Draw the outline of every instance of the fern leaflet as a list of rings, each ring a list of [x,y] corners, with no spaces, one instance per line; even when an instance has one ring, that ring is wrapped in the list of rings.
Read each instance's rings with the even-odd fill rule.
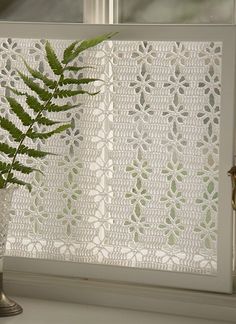
[[[41,151],[40,150],[36,150],[28,147],[22,144],[18,151],[19,154],[23,154],[23,155],[25,154],[29,156],[29,157],[38,158],[43,158],[47,156],[48,155],[55,155],[54,153]],[[0,148],[1,150],[1,145]]]
[[[29,114],[25,112],[24,108],[13,98],[11,97],[6,97],[7,100],[9,104],[12,109],[12,110],[21,121],[24,126],[28,126],[32,124],[33,120]]]
[[[76,41],[74,42],[67,47],[64,51],[63,55],[63,59],[62,63],[64,64],[68,64],[70,62],[70,58],[73,51],[75,47],[79,42],[80,41]]]
[[[43,81],[44,84],[50,88],[48,89],[55,89],[56,85],[57,87],[57,82],[55,81],[50,79],[44,75],[40,72],[34,69],[32,69],[24,60],[24,63],[26,67],[29,72],[33,77],[42,81]]]
[[[46,57],[50,67],[51,67],[52,71],[57,75],[61,75],[63,71],[63,68],[56,55],[49,42],[47,41],[45,48],[46,52]]]
[[[58,127],[54,130],[49,132],[42,133],[36,132],[31,130],[31,131],[27,133],[27,137],[31,138],[32,139],[47,139],[52,136],[56,134],[60,133],[65,130],[71,127],[71,124],[66,124]]]
[[[99,81],[101,81],[101,79],[87,78],[82,79],[78,79],[66,78],[67,79],[64,79],[60,82],[60,86],[63,85],[73,84],[76,85],[88,84],[92,82]]]
[[[12,136],[14,140],[18,142],[22,139],[23,135],[24,135],[22,131],[15,126],[11,121],[5,118],[0,116],[0,124],[1,128],[7,131]]]
[[[63,98],[72,97],[78,95],[86,94],[90,95],[94,96],[92,95],[96,95],[100,92],[91,93],[87,91],[81,90],[59,90],[55,92],[54,97],[55,98]]]
[[[61,123],[60,121],[55,121],[51,120],[46,117],[42,116],[43,117],[38,117],[36,120],[37,123],[41,125],[50,126],[55,125]]]
[[[34,110],[35,114],[36,113],[40,112],[43,108],[45,106],[42,106],[40,102],[35,97],[30,95],[26,95],[26,103],[27,103],[29,108],[33,110]]]
[[[30,79],[30,78],[19,71],[18,72],[18,73],[21,78],[28,87],[37,94],[42,101],[47,101],[51,99],[52,95],[51,93],[42,88],[36,83]]]
[[[13,157],[16,152],[16,148],[12,147],[5,143],[0,143],[0,152],[4,153],[9,157]]]

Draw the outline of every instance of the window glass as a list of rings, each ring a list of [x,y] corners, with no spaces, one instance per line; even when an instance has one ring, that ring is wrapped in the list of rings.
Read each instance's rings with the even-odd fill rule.
[[[128,0],[130,1],[120,0],[119,5],[119,22],[122,23],[198,23],[224,23],[229,24],[233,22],[234,10],[234,0],[155,0]]]
[[[41,22],[72,22],[83,23],[83,1],[81,0],[41,0],[1,0],[0,3],[0,20],[18,21]]]
[[[217,271],[219,146],[221,99],[221,42],[117,41],[111,46],[107,43],[83,56],[78,64],[95,67],[97,71],[89,71],[87,77],[103,77],[105,84],[97,82],[95,89],[89,87],[90,92],[101,91],[98,96],[71,99],[70,103],[83,102],[81,108],[61,115],[61,120],[72,119],[72,127],[57,138],[51,139],[50,144],[37,143],[45,151],[58,153],[34,164],[44,175],[35,172],[31,179],[33,187],[31,194],[24,189],[18,189],[13,202],[14,214],[10,228],[9,246],[11,255],[132,267],[214,275]],[[10,67],[0,71],[1,85],[15,86],[27,92],[26,86],[15,77],[14,70],[21,65],[21,58],[15,59],[20,52],[36,69],[39,64],[41,70],[53,79],[53,74],[44,58],[44,41],[0,39],[2,64]],[[68,41],[57,40],[52,43],[60,58]],[[11,138],[6,138],[7,144],[12,145]],[[13,122],[21,127],[18,118]],[[6,117],[10,114],[4,105]],[[24,106],[24,98],[19,98],[21,102]]]

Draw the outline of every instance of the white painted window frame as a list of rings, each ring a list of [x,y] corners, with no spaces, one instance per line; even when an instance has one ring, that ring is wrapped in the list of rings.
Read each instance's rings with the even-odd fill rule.
[[[84,10],[83,14],[84,20],[83,18],[84,23],[89,24],[113,24],[118,23],[119,0],[84,0],[83,2],[83,6]]]
[[[5,269],[9,271],[19,271],[31,273],[38,273],[46,275],[64,276],[78,278],[86,278],[100,280],[107,280],[139,284],[211,291],[232,293],[232,220],[231,197],[231,185],[227,172],[232,165],[233,161],[234,97],[235,73],[235,26],[225,25],[218,26],[166,25],[99,25],[65,24],[25,23],[7,23],[0,23],[0,37],[25,38],[68,39],[80,39],[92,37],[96,34],[101,34],[109,32],[118,32],[116,40],[148,40],[171,41],[223,41],[223,53],[222,64],[223,68],[222,79],[222,107],[227,107],[227,110],[223,111],[221,118],[221,128],[227,131],[220,133],[220,171],[219,212],[218,253],[218,272],[216,276],[205,276],[193,274],[162,271],[146,270],[133,268],[55,261],[10,257],[6,258]]]

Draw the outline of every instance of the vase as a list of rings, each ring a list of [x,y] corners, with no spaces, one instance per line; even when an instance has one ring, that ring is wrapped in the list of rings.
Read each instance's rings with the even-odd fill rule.
[[[14,301],[8,298],[5,294],[3,290],[3,263],[6,245],[7,236],[8,232],[8,228],[10,216],[10,212],[13,194],[16,189],[15,187],[11,187],[4,189],[0,189],[0,317],[12,316],[22,313],[23,309]]]

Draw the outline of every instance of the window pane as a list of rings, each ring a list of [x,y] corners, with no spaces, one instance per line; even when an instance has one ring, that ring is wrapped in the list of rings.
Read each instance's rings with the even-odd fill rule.
[[[0,20],[16,21],[37,22],[76,22],[83,23],[83,0],[19,0],[0,0]]]
[[[119,5],[119,22],[122,23],[191,23],[222,23],[231,24],[234,20],[234,0],[144,0],[120,0]]]
[[[83,56],[83,60],[76,63],[97,68],[88,72],[86,77],[104,78],[105,83],[97,82],[95,89],[89,84],[88,91],[101,90],[100,94],[94,97],[72,98],[69,103],[74,104],[78,101],[83,104],[77,110],[61,114],[61,120],[72,118],[72,129],[68,129],[60,138],[53,139],[45,146],[44,142],[38,143],[43,150],[59,154],[39,161],[27,160],[46,175],[35,173],[32,177],[33,189],[31,194],[20,188],[14,197],[14,209],[8,242],[8,251],[10,255],[113,265],[131,267],[215,275],[217,271],[217,240],[220,114],[221,110],[221,42],[115,41],[105,43]],[[19,86],[22,92],[28,90],[15,74],[15,69],[25,69],[21,59],[17,54],[22,54],[31,65],[53,78],[53,74],[45,60],[43,40],[0,39],[1,53],[1,86]],[[68,41],[55,40],[51,42],[60,58]],[[2,113],[11,118],[5,102],[2,98]],[[12,145],[11,138],[4,138]]]

